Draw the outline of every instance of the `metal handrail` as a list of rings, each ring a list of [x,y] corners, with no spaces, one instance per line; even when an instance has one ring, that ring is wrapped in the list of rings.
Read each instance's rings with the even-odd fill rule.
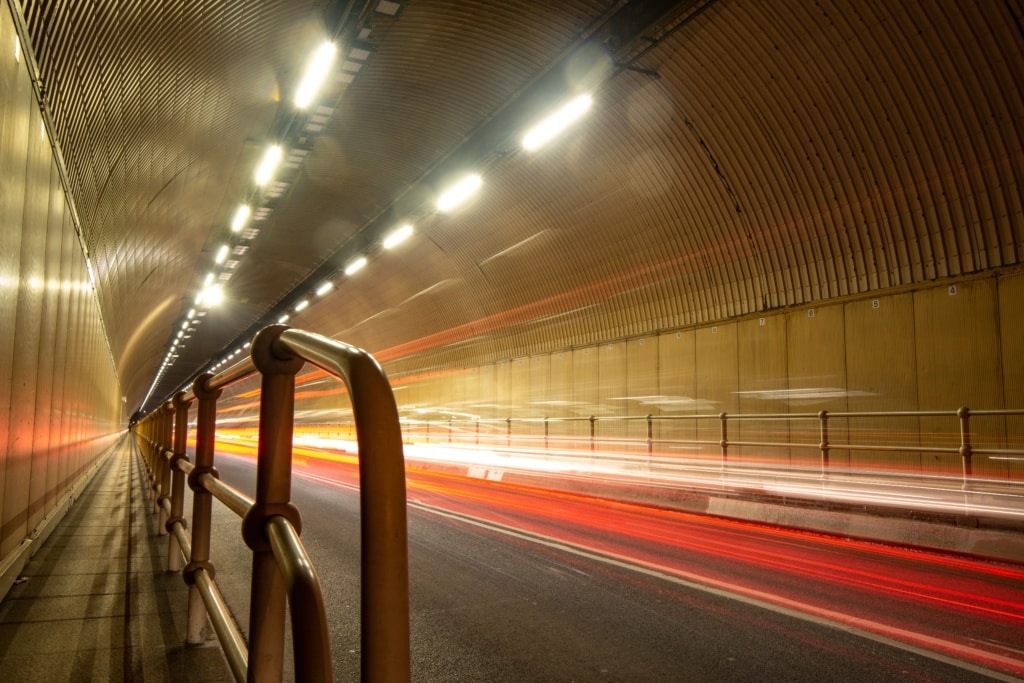
[[[893,453],[927,453],[960,455],[962,463],[962,486],[967,489],[973,476],[973,456],[1024,456],[1024,448],[997,448],[973,444],[977,435],[971,430],[970,417],[1003,417],[1024,416],[1024,409],[1003,409],[973,410],[962,407],[956,410],[841,412],[820,411],[815,413],[759,413],[623,416],[520,417],[428,420],[404,419],[407,441],[412,441],[416,425],[423,425],[426,442],[430,442],[431,426],[447,427],[447,441],[451,443],[456,429],[464,425],[473,425],[473,433],[465,436],[481,442],[480,424],[502,427],[487,432],[486,437],[503,440],[511,447],[514,424],[544,425],[544,435],[528,434],[514,435],[517,440],[543,441],[546,448],[553,442],[569,443],[577,441],[576,436],[550,435],[550,425],[561,423],[589,422],[588,448],[593,452],[599,444],[630,444],[645,445],[649,456],[653,456],[656,444],[719,447],[719,466],[724,469],[730,460],[730,448],[778,448],[818,450],[820,454],[820,476],[826,477],[832,468],[829,461],[831,451],[847,451]],[[829,433],[830,419],[953,418],[959,422],[955,445],[908,445],[844,443],[831,440]],[[729,435],[729,424],[776,421],[790,423],[796,421],[817,422],[816,441],[768,441],[732,439]],[[666,422],[713,422],[719,439],[657,439],[654,434],[654,424]],[[597,423],[616,423],[646,421],[646,439],[623,437],[598,436]]]
[[[314,334],[277,325],[261,330],[251,346],[251,356],[220,373],[199,376],[189,391],[181,393],[136,426],[153,489],[162,527],[170,535],[168,570],[178,570],[182,555],[189,563],[181,572],[190,587],[188,643],[204,642],[208,613],[237,680],[280,678],[283,664],[284,603],[286,595],[293,612],[292,625],[297,680],[330,680],[332,676],[329,640],[323,596],[315,570],[299,538],[300,516],[291,501],[291,449],[295,375],[307,361],[343,380],[349,388],[359,447],[362,564],[361,577],[362,668],[364,681],[408,681],[409,674],[408,558],[404,456],[396,403],[391,388],[378,363],[363,350]],[[217,400],[223,389],[259,372],[262,378],[255,500],[219,481],[213,462]],[[210,558],[210,504],[215,498],[243,518],[242,535],[253,554],[248,653],[213,580],[214,568]],[[186,456],[189,406],[197,402],[195,463]],[[193,492],[193,524],[190,538],[181,512],[185,478]]]

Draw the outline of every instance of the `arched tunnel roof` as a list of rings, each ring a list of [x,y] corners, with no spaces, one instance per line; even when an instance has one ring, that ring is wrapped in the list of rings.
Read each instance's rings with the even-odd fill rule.
[[[292,322],[364,347],[397,369],[479,363],[893,288],[1020,264],[1022,252],[1023,7],[1020,2],[653,0],[422,0],[390,1],[225,0],[62,3],[23,0],[24,32],[89,259],[109,340],[130,411],[171,391],[287,312]],[[584,91],[594,100],[584,118],[539,150],[525,151],[520,136],[538,117]],[[309,55],[323,39],[334,39],[340,52],[312,105],[299,110],[292,99]],[[443,212],[434,202],[448,183],[469,171],[481,175],[482,187],[465,205]],[[281,143],[284,157],[271,182],[258,187],[253,175],[268,144]],[[194,302],[208,275],[224,285],[225,302],[205,309]],[[395,249],[383,249],[382,238],[405,221],[416,226],[412,237]],[[238,233],[230,227],[240,204],[251,204],[253,214]],[[343,273],[360,255],[369,260],[361,272]],[[320,297],[314,291],[329,280],[334,290]]]

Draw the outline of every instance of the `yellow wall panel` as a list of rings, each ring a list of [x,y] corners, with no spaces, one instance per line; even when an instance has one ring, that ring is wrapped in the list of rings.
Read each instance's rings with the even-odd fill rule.
[[[641,337],[626,342],[626,396],[628,396],[626,414],[636,416],[660,414],[658,367],[659,357],[657,337]],[[647,436],[647,426],[645,421],[632,421],[627,424],[627,435],[630,440],[646,441]]]
[[[515,417],[535,418],[549,416],[550,408],[551,382],[551,354],[542,354],[527,359],[529,378],[529,396],[526,402],[520,406],[521,412]],[[545,428],[544,423],[531,421],[524,423],[513,430],[517,433],[524,433],[539,439],[544,436]]]
[[[788,334],[788,359],[790,382],[788,405],[792,413],[818,412],[823,409],[833,412],[842,412],[847,410],[847,383],[845,359],[844,311],[841,305],[791,311],[787,316]],[[792,435],[795,441],[802,443],[817,442],[816,425],[812,422],[793,427]],[[792,462],[800,462],[812,468],[820,464],[820,453],[812,450],[792,450]],[[832,442],[844,443],[848,436],[845,420],[830,420],[829,426]],[[849,462],[848,451],[831,451],[830,462],[842,466]]]
[[[782,315],[743,320],[737,323],[737,344],[738,412],[744,414],[789,412],[786,400],[788,385],[788,362],[786,344],[786,319]],[[789,423],[776,420],[751,421],[743,420],[732,433],[730,438],[749,442],[772,443],[787,442],[789,438]],[[763,446],[742,448],[736,455],[746,460],[774,460],[778,458],[789,459],[789,450]]]
[[[601,400],[599,417],[606,416],[622,417],[627,415],[631,405],[627,398],[627,368],[626,345],[623,341],[597,345],[599,383],[598,394]],[[627,437],[626,424],[619,422],[602,422],[597,425],[597,437],[620,439]]]
[[[915,410],[918,403],[917,394],[913,294],[905,293],[852,302],[845,305],[846,358],[850,411],[900,411]],[[859,441],[867,444],[918,446],[918,418],[867,418],[856,420],[851,426]],[[908,451],[896,453],[876,453],[860,452],[851,454],[852,464],[867,467],[880,466],[916,470],[922,465],[919,453]]]
[[[548,414],[553,417],[567,417],[577,414],[573,408],[573,365],[571,352],[557,352],[551,355],[550,369],[551,377],[550,383],[551,389],[549,399]]]
[[[531,396],[531,358],[517,358],[510,361],[508,411],[503,417],[526,417],[531,415],[531,406],[529,405]]]
[[[573,401],[575,409],[581,417],[594,416],[600,413],[599,374],[598,354],[595,347],[585,347],[572,350],[573,366]],[[583,423],[573,423],[573,433],[577,438],[581,438],[589,434],[589,427]]]
[[[481,417],[489,416],[490,409],[486,406],[493,402],[493,398],[497,393],[497,364],[487,364],[479,368],[476,379],[477,392],[471,398],[468,405],[469,410]]]
[[[668,416],[677,416],[711,411],[708,407],[696,399],[696,330],[683,330],[660,334],[658,338],[660,414]],[[656,423],[655,437],[666,442],[678,441],[687,442],[696,440],[696,423],[691,420],[661,421]],[[660,448],[666,455],[686,457],[694,453],[697,447],[687,443],[665,443]]]
[[[527,405],[529,416],[546,415],[550,410],[552,387],[551,372],[552,358],[550,354],[544,354],[529,358],[529,397]]]
[[[1002,343],[1003,385],[1006,407],[1024,408],[1024,272],[998,279],[999,295],[999,324]]]
[[[709,327],[701,328],[696,331],[696,357],[698,361],[696,367],[696,399],[709,407],[711,412],[738,413],[738,400],[739,382],[737,362],[738,338],[738,327],[736,323],[725,323]]]
[[[512,379],[511,375],[512,365],[509,361],[495,363],[495,379],[493,399],[487,403],[490,413],[487,417],[498,417],[503,418],[508,417],[511,411],[511,389]]]
[[[1018,273],[998,280],[999,294],[999,323],[1002,357],[1004,399],[1006,408],[1020,409],[1024,408],[1024,274]],[[1024,416],[1007,418],[1006,425],[1008,447],[1024,449]],[[1024,476],[1024,462],[1009,460],[1003,460],[1008,470],[1003,476],[1012,471],[1018,476]]]
[[[995,279],[987,279],[919,291],[914,294],[915,316],[915,336],[917,343],[919,397],[921,409],[944,409],[960,405],[975,406],[994,406],[1002,404],[1002,383],[997,324]]]
[[[1001,367],[996,311],[997,301],[995,279],[988,279],[917,291],[914,296],[918,392],[921,410],[954,410],[960,406],[1001,406],[1003,401]],[[925,446],[931,441],[945,445],[951,442],[955,445],[959,422],[954,418],[922,418],[921,423],[922,442]],[[981,442],[1003,438],[1002,423],[991,419],[973,420],[972,427],[981,431],[977,439]],[[959,472],[962,460],[956,455],[935,454],[926,457],[925,463],[942,472]]]
[[[711,408],[710,413],[738,413],[738,397],[739,383],[737,362],[738,328],[737,323],[726,323],[696,330],[696,397]],[[697,424],[697,440],[716,443],[720,438],[720,424],[714,420],[705,420]],[[699,451],[701,457],[719,458],[720,448],[712,443],[703,445]]]

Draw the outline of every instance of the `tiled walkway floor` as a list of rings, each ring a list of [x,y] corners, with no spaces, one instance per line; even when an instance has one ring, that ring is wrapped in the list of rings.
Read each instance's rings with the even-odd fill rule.
[[[232,681],[220,648],[214,639],[202,647],[185,647],[187,588],[179,574],[166,573],[167,536],[158,535],[158,522],[139,459],[128,437],[115,447],[68,514],[25,567],[22,577],[0,604],[0,682],[67,681]]]

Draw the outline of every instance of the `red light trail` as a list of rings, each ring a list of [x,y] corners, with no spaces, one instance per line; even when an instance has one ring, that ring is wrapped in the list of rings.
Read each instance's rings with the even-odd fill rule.
[[[598,561],[621,570],[728,597],[845,630],[933,657],[1024,677],[1024,569],[1015,566],[690,513],[409,468],[406,476],[411,510],[444,516],[457,524],[468,525]],[[295,449],[296,472],[325,484],[348,488],[359,486],[355,455],[302,446]],[[246,439],[219,441],[218,451],[254,456],[255,445]]]

